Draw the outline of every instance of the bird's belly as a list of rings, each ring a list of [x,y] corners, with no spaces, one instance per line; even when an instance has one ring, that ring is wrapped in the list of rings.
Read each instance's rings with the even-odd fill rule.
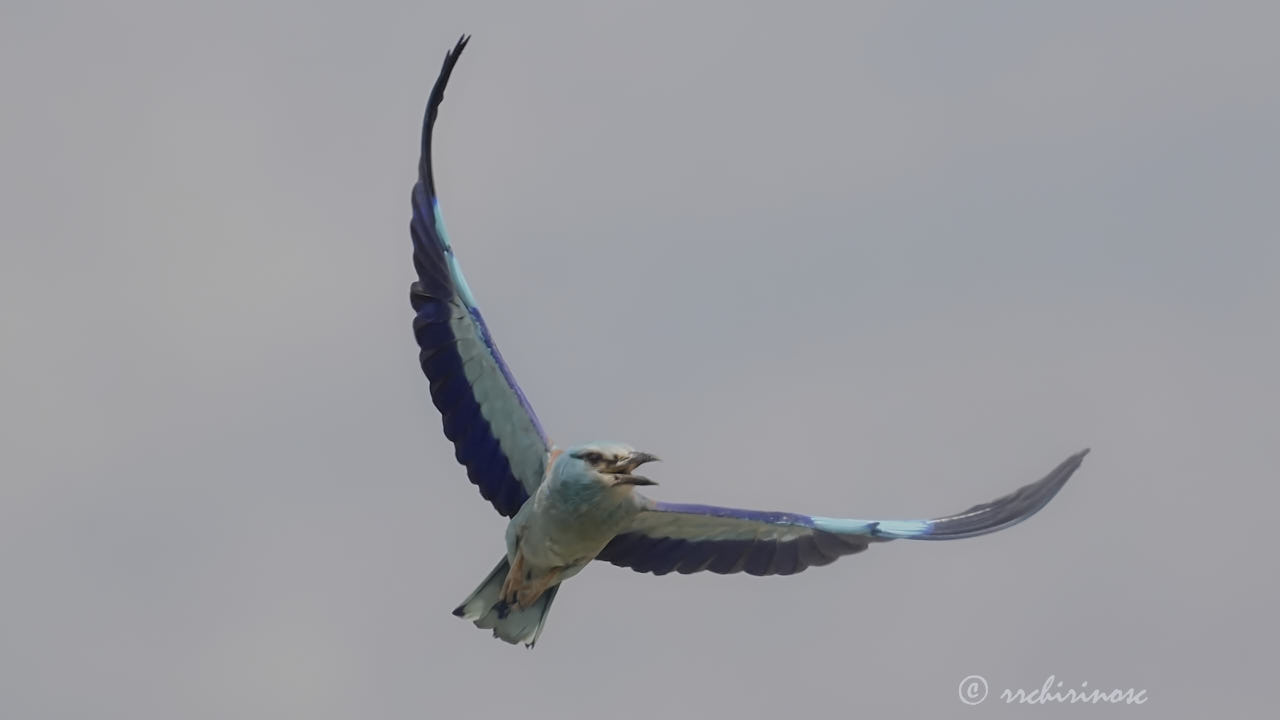
[[[523,554],[526,562],[535,567],[544,568],[562,567],[590,560],[607,544],[609,537],[594,537],[589,534],[585,535],[576,529],[567,529],[557,533],[554,528],[537,529],[532,527],[520,543],[520,550]]]

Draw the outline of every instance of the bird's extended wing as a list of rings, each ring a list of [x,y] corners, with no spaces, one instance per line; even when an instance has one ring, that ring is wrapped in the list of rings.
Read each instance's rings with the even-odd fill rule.
[[[419,279],[411,285],[410,300],[416,314],[413,325],[420,352],[420,364],[430,382],[431,399],[442,415],[444,434],[454,443],[457,460],[467,468],[468,477],[502,515],[513,516],[542,480],[549,444],[534,412],[504,362],[475,303],[446,234],[434,184],[431,157],[432,131],[443,94],[454,66],[469,38],[464,35],[445,59],[441,72],[430,94],[424,120],[418,180],[412,192],[413,214],[411,224],[414,262]]]
[[[766,512],[710,506],[650,502],[649,508],[637,515],[629,529],[615,537],[597,557],[623,567],[660,575],[675,571],[685,574],[706,570],[723,574],[742,572],[754,575],[794,574],[808,567],[829,564],[839,557],[865,550],[870,543],[895,539],[947,540],[981,535],[1012,526],[1037,512],[1056,494],[1083,461],[1087,449],[1066,459],[1044,478],[989,503],[978,505],[958,514],[927,520],[865,520],[830,518],[779,512]]]

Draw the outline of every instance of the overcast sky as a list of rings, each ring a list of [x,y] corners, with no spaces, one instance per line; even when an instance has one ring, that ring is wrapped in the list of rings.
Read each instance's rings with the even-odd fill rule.
[[[1274,706],[1277,471],[1280,393],[1280,12],[1273,3],[1111,2],[829,3],[345,3],[43,3],[6,0],[0,19],[0,716],[7,718],[626,718],[863,716],[1236,717]],[[449,614],[500,557],[504,525],[455,464],[419,371],[410,326],[409,202],[423,105],[444,53],[462,32],[474,33],[437,124],[437,177],[454,244],[496,339],[552,437],[562,445],[614,438],[661,455],[659,498],[856,517],[918,517],[957,511],[1039,477],[1072,451],[1094,448],[1081,471],[1038,517],[1007,532],[957,543],[894,543],[795,577],[648,576],[601,564],[566,585],[535,651],[504,645]],[[999,690],[1040,687],[1051,673],[1071,687],[1146,689],[1144,707],[1004,707]],[[975,711],[961,704],[956,686],[971,673],[986,676],[992,696]]]

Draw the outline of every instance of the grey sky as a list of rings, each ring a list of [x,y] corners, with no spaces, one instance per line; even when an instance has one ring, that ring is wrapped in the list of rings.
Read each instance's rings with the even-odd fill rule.
[[[807,713],[1075,717],[1234,717],[1272,704],[1278,582],[1274,549],[1280,302],[1280,56],[1273,3],[988,3],[732,4],[450,3],[51,4],[9,1],[0,13],[0,228],[0,715],[6,718],[800,717]],[[554,440],[620,439],[663,456],[657,497],[806,512],[897,518],[956,511],[1036,478],[1083,445],[1095,452],[1045,512],[1012,531],[956,544],[895,543],[792,578],[644,576],[601,564],[566,585],[535,652],[505,646],[448,614],[501,554],[503,522],[469,485],[440,432],[410,336],[408,206],[422,105],[445,51],[462,31],[475,36],[455,75],[438,125],[438,183],[454,243],[498,342]],[[1039,687],[1051,672],[1069,685],[1147,688],[1144,707],[1003,707],[996,690]],[[974,672],[988,677],[994,696],[975,712],[959,704],[957,683]]]

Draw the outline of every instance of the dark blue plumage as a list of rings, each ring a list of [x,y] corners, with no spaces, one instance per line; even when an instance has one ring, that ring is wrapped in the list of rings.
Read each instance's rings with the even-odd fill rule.
[[[659,575],[675,572],[687,574],[703,571],[725,574],[743,572],[757,576],[794,574],[810,567],[829,564],[839,557],[866,550],[873,538],[841,536],[823,532],[813,532],[790,540],[740,539],[695,540],[652,536],[643,532],[629,532],[616,536],[596,558],[616,565]]]
[[[722,574],[744,572],[753,575],[790,574],[865,550],[871,543],[898,539],[949,540],[985,534],[1004,529],[1031,516],[1051,500],[1079,466],[1088,450],[1072,455],[1042,479],[991,502],[977,505],[961,513],[930,520],[884,521],[830,518],[783,512],[769,512],[714,506],[655,502],[634,521],[632,529],[613,538],[596,559],[658,575],[670,572],[690,573],[705,570]]]
[[[456,459],[467,468],[469,478],[502,515],[513,517],[541,479],[549,444],[536,417],[495,346],[456,261],[439,212],[431,159],[431,140],[438,109],[453,68],[468,39],[465,35],[448,55],[430,95],[424,120],[418,179],[412,193],[413,214],[410,225],[417,281],[411,286],[410,299],[416,315],[412,326],[420,349],[420,365],[430,381],[431,399],[441,414],[444,433],[454,444]],[[524,414],[512,420],[513,411]]]

